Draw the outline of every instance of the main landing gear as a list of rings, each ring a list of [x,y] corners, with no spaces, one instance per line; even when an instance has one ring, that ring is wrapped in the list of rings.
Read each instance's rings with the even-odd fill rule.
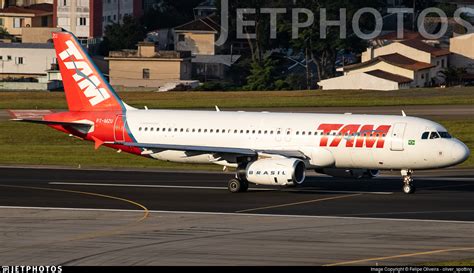
[[[248,181],[240,179],[233,179],[228,182],[228,190],[232,193],[240,193],[248,191],[249,185]]]
[[[413,171],[411,170],[402,170],[401,173],[403,177],[403,184],[404,182],[403,188],[403,192],[406,194],[413,194],[416,192],[416,188],[414,185],[412,177]]]

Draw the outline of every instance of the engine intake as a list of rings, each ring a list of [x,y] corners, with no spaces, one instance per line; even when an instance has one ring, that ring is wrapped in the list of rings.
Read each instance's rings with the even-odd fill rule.
[[[276,185],[283,186],[295,184],[301,185],[304,181],[306,177],[306,169],[305,164],[303,161],[296,159],[288,159],[264,159],[253,162],[248,165],[245,171],[245,177],[247,181],[259,185]]]

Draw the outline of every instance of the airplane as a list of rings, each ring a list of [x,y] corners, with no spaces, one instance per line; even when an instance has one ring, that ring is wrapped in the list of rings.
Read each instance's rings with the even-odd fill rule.
[[[212,111],[154,110],[133,108],[122,101],[94,64],[75,37],[70,32],[55,32],[52,36],[62,77],[69,111],[44,115],[41,120],[29,119],[16,119],[16,121],[42,124],[84,140],[94,142],[96,149],[104,146],[123,152],[158,160],[181,163],[214,164],[229,168],[235,168],[235,178],[228,182],[228,190],[233,193],[247,192],[250,184],[287,187],[304,185],[306,174],[310,170],[336,177],[371,178],[378,176],[381,170],[396,170],[401,172],[404,193],[411,194],[416,190],[412,176],[415,170],[439,169],[457,165],[467,160],[470,155],[470,149],[459,140],[451,136],[443,126],[429,120],[403,115],[398,116],[378,115],[276,113],[240,112]]]

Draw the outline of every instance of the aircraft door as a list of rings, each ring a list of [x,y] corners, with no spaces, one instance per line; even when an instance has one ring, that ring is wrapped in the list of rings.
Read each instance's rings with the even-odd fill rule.
[[[393,130],[391,136],[391,150],[394,151],[404,151],[404,137],[407,124],[405,123],[396,123],[393,128]]]
[[[125,142],[125,125],[124,116],[122,115],[117,115],[114,124],[114,140],[117,142]]]

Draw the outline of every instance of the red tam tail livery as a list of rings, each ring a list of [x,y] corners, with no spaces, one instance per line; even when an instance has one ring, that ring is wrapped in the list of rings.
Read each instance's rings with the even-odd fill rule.
[[[95,66],[89,56],[71,33],[65,32],[53,33],[53,39],[67,100],[68,106],[70,111],[119,111],[123,110],[124,105],[115,92]]]

